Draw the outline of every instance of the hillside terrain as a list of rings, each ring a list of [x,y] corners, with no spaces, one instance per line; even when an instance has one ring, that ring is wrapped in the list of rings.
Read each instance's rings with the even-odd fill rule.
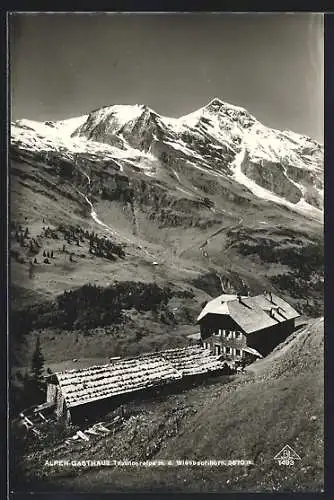
[[[234,377],[222,376],[206,380],[203,384],[181,392],[130,403],[125,408],[125,416],[111,435],[91,437],[89,442],[75,442],[66,445],[62,436],[49,436],[45,442],[33,440],[25,445],[22,459],[17,456],[21,484],[38,491],[56,490],[100,492],[152,491],[217,492],[247,491],[252,492],[307,492],[323,490],[323,319],[309,321],[302,329],[295,333],[266,358],[250,365],[245,375]],[[72,467],[44,465],[47,460],[125,460],[131,461],[152,460],[252,460],[254,465],[225,467],[173,466],[147,467]],[[278,465],[273,458],[288,443],[302,459],[289,467]],[[112,421],[112,417],[105,416],[105,425]]]
[[[188,391],[134,404],[115,437],[66,451],[74,458],[89,450],[89,458],[100,457],[101,453],[122,457],[255,458],[256,467],[236,473],[236,469],[169,468],[158,474],[153,470],[127,470],[126,484],[122,470],[53,471],[52,488],[116,491],[131,490],[215,491],[248,490],[320,490],[322,483],[322,320],[316,319],[323,315],[323,146],[312,139],[289,131],[278,131],[265,126],[244,109],[214,98],[209,104],[180,119],[161,116],[145,105],[110,105],[82,116],[57,122],[22,119],[11,123],[10,164],[10,219],[11,331],[10,339],[12,395],[14,414],[23,409],[22,387],[38,337],[45,362],[44,369],[53,371],[105,363],[113,356],[131,356],[145,352],[187,345],[187,335],[199,331],[194,321],[205,302],[222,293],[254,294],[272,290],[296,308],[308,326],[267,358],[251,366],[246,374],[234,379],[218,377]],[[24,440],[23,478],[41,490],[50,471],[38,465],[51,448],[37,445],[35,453]],[[287,442],[304,458],[298,472],[278,468],[272,458]],[[58,442],[61,431],[52,441],[53,459],[65,452]]]
[[[170,296],[162,311],[129,311],[123,316],[123,346],[99,329],[101,353],[108,344],[108,354],[131,354],[138,349],[175,347],[185,342],[184,332],[195,332],[194,320],[203,302],[220,293],[240,291],[256,294],[266,289],[278,293],[306,316],[320,316],[323,308],[323,240],[322,227],[323,147],[311,139],[288,131],[282,132],[265,127],[245,110],[215,99],[202,109],[179,119],[162,117],[146,106],[108,106],[81,117],[58,122],[37,122],[21,120],[12,123],[10,152],[11,172],[11,207],[10,248],[13,315],[33,305],[53,302],[67,290],[73,290],[89,284],[108,288],[115,283],[135,281],[162,288],[171,287],[178,293],[185,294],[183,301]],[[34,332],[42,333],[41,340],[46,356],[53,352],[50,364],[78,357],[77,350],[89,359],[99,355],[99,349],[92,344],[90,335],[85,335],[93,326],[78,322],[70,325],[78,334],[70,334],[68,325],[53,320],[51,315],[48,321],[33,326],[27,334],[28,351],[34,341]],[[94,325],[108,329],[109,322],[105,320]],[[124,335],[124,320],[129,327]],[[137,344],[142,334],[146,341]]]
[[[107,285],[113,282],[132,279],[163,284],[168,280],[185,288],[209,275],[219,276],[218,292],[223,281],[225,288],[239,289],[242,281],[254,293],[265,288],[275,289],[309,312],[321,315],[322,260],[323,147],[312,139],[289,132],[280,132],[264,126],[245,110],[215,99],[205,107],[187,116],[176,119],[162,117],[146,106],[108,106],[76,119],[44,123],[22,120],[12,123],[10,153],[12,230],[11,235],[12,283],[51,298],[64,291],[87,283]],[[111,252],[95,252],[87,232],[121,246],[125,254],[121,260]],[[54,259],[48,266],[44,264],[42,252],[53,249]],[[310,255],[313,263],[300,269],[299,261],[304,254]],[[301,291],[309,281],[313,284],[311,297]],[[29,269],[29,261],[36,257],[37,263]],[[20,233],[29,230],[23,239]]]

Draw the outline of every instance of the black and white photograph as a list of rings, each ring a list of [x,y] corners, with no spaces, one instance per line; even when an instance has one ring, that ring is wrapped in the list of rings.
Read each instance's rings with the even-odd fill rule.
[[[313,12],[242,13],[178,12],[10,12],[7,17],[8,57],[8,118],[9,402],[9,488],[11,492],[106,493],[301,493],[324,492],[324,14]]]

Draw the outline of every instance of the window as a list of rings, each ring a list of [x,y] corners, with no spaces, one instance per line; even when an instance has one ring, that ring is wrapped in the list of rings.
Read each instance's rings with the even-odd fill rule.
[[[235,355],[238,357],[242,356],[241,355],[241,350],[240,349],[236,349],[235,351]]]
[[[222,331],[222,336],[225,337],[226,337],[226,331],[224,328]]]
[[[219,345],[215,345],[215,355],[220,355],[221,353],[221,346]]]
[[[238,331],[236,333],[236,339],[241,339],[242,337],[242,333]]]
[[[230,347],[226,347],[226,354],[231,354],[231,348]]]

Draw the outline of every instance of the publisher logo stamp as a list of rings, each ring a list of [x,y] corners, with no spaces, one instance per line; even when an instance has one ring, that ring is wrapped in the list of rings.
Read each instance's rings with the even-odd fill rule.
[[[274,458],[278,463],[280,465],[288,466],[292,466],[296,463],[294,462],[301,460],[301,458],[289,445],[285,445]]]

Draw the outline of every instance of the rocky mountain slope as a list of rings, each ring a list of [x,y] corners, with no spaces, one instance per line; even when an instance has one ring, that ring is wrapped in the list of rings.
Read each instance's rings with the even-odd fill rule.
[[[206,106],[182,118],[167,118],[159,115],[146,106],[117,105],[104,107],[84,116],[63,121],[42,123],[24,119],[11,123],[11,216],[19,226],[29,225],[29,237],[42,239],[41,248],[46,244],[42,227],[79,226],[124,246],[126,258],[117,263],[95,258],[83,261],[79,255],[74,264],[54,262],[54,267],[46,269],[43,263],[34,267],[34,278],[27,279],[29,254],[26,250],[27,242],[13,242],[14,257],[12,271],[13,282],[37,292],[52,295],[62,292],[66,286],[73,287],[89,282],[105,284],[117,279],[139,279],[164,283],[166,279],[187,286],[215,278],[217,293],[222,285],[236,290],[243,283],[253,292],[271,287],[288,298],[301,299],[301,308],[321,312],[322,264],[323,147],[312,139],[287,131],[277,131],[264,126],[244,109],[214,99]],[[315,266],[304,266],[302,273],[298,262],[304,251],[315,258]],[[314,285],[307,297],[303,288],[309,281]]]
[[[262,125],[244,109],[229,105],[215,98],[207,106],[187,116],[176,119],[161,117],[146,106],[115,106],[103,108],[91,113],[84,124],[72,133],[72,137],[82,137],[102,143],[117,144],[116,138],[122,137],[132,146],[142,151],[151,152],[156,156],[161,155],[167,160],[168,154],[182,156],[190,161],[195,157],[197,165],[217,171],[221,170],[234,175],[238,182],[251,186],[248,179],[295,204],[299,202],[306,202],[321,208],[322,187],[321,176],[323,151],[321,145],[310,139],[290,132],[282,132],[270,129]],[[315,192],[315,200],[309,196],[308,190]],[[241,177],[242,173],[246,174],[246,178]],[[304,203],[299,204],[305,207]]]
[[[323,149],[321,145],[310,138],[287,131],[274,130],[264,126],[244,109],[214,99],[205,107],[178,119],[162,117],[146,106],[117,105],[104,107],[76,119],[41,124],[27,120],[20,120],[12,124],[12,143],[31,150],[60,150],[64,147],[71,153],[78,151],[92,153],[99,152],[108,157],[127,159],[126,164],[132,159],[139,160],[139,169],[151,161],[157,167],[158,159],[167,164],[167,169],[176,160],[183,160],[197,168],[212,171],[217,175],[231,177],[238,183],[243,184],[260,197],[283,203],[284,199],[303,212],[309,210],[314,214],[320,214],[309,207],[323,208],[323,181],[322,177],[323,165]],[[107,145],[113,148],[106,149],[101,145]],[[278,197],[272,198],[270,192]]]
[[[10,236],[12,312],[11,337],[14,394],[19,399],[21,382],[39,335],[46,368],[56,370],[105,362],[108,357],[187,345],[186,335],[198,331],[194,322],[204,301],[223,292],[256,294],[270,289],[294,305],[304,316],[317,317],[323,314],[323,147],[308,137],[268,128],[243,109],[215,99],[206,106],[182,118],[164,118],[146,106],[107,106],[84,116],[58,122],[42,123],[24,119],[11,123],[10,166],[11,227]],[[254,458],[256,466],[247,470],[234,469],[170,468],[156,475],[156,470],[114,470],[52,471],[40,465],[52,447],[52,458],[63,457],[64,450],[57,441],[23,451],[28,460],[20,464],[18,481],[27,480],[32,488],[42,488],[47,475],[52,488],[116,491],[132,490],[215,491],[282,491],[318,491],[322,486],[322,363],[321,320],[316,320],[300,335],[292,339],[231,384],[220,378],[182,393],[134,407],[115,438],[89,443],[89,458],[101,457],[101,450],[123,458]],[[277,469],[272,457],[288,441],[304,459],[298,472]],[[84,448],[65,451],[72,458],[83,457]]]

